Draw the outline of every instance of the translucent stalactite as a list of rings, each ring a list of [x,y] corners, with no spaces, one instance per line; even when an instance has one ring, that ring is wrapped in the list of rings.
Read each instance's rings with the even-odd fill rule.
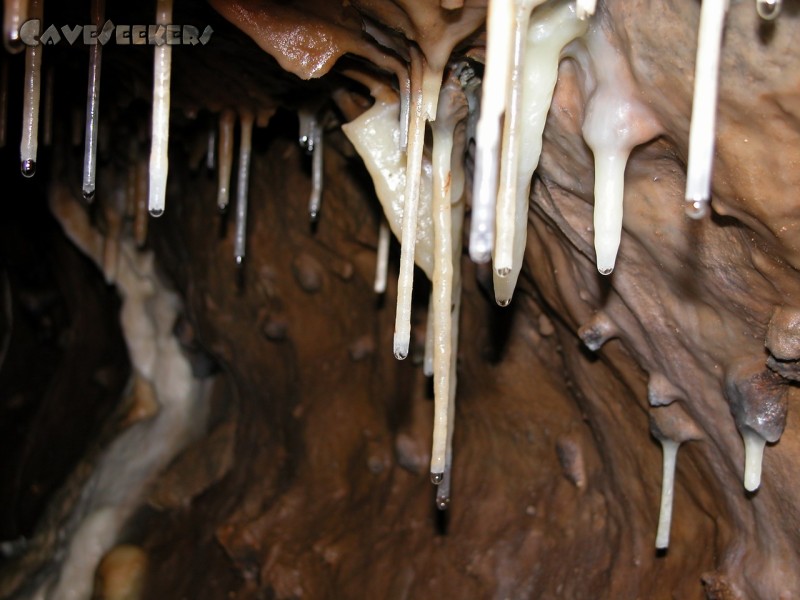
[[[154,72],[150,166],[149,167],[150,175],[148,209],[151,215],[155,217],[161,216],[164,212],[168,171],[168,153],[171,69],[172,47],[165,43],[160,46],[156,46],[154,60]],[[172,22],[172,0],[157,0],[156,24],[165,26]]]
[[[710,196],[714,154],[717,104],[719,63],[724,23],[729,0],[704,0],[701,6],[700,23],[694,81],[695,83],[690,130],[686,188],[687,214],[693,218],[700,218],[707,214]]]
[[[434,234],[431,303],[429,309],[434,317],[428,321],[433,325],[427,334],[432,340],[432,362],[434,397],[434,421],[431,460],[431,476],[443,475],[436,504],[444,509],[449,501],[451,450],[456,382],[455,367],[457,344],[458,296],[460,287],[460,243],[463,214],[460,202],[463,191],[463,176],[460,171],[463,160],[462,148],[454,149],[455,128],[468,116],[468,103],[457,77],[449,77],[440,92],[436,120],[431,124],[433,144],[432,153],[432,190],[431,213]],[[459,166],[457,170],[453,168],[454,160]]]
[[[511,273],[513,262],[513,248],[517,219],[522,217],[517,214],[517,184],[522,131],[522,94],[524,77],[526,40],[531,11],[542,0],[518,0],[514,5],[513,25],[511,34],[512,48],[510,55],[511,69],[508,77],[502,141],[502,151],[499,170],[499,186],[496,197],[495,240],[493,261],[495,273],[503,279]],[[507,304],[511,296],[498,298],[500,302]]]
[[[472,260],[479,263],[489,262],[494,245],[496,196],[498,187],[498,156],[500,149],[501,119],[505,110],[508,85],[512,68],[512,37],[508,33],[513,30],[513,6],[510,1],[494,0],[488,5],[486,66],[484,76],[480,118],[477,123],[473,197],[469,250]]]
[[[405,359],[408,354],[410,342],[410,321],[413,284],[415,249],[416,245],[420,179],[425,130],[425,120],[423,112],[424,100],[423,94],[421,57],[415,52],[416,59],[412,63],[412,112],[410,121],[407,154],[406,183],[403,198],[400,271],[398,281],[398,290],[393,349],[396,358]]]
[[[240,141],[237,186],[237,195],[234,245],[234,256],[237,265],[242,265],[245,257],[249,182],[249,177],[252,142],[252,132],[254,120],[253,114],[249,112],[243,112],[240,116]]]
[[[584,20],[588,18],[594,14],[596,9],[597,0],[576,0],[576,12],[579,19]]]
[[[390,241],[391,232],[385,219],[381,219],[379,227],[376,261],[376,270],[374,286],[375,293],[380,294],[385,293],[387,282]]]
[[[3,28],[3,41],[7,51],[11,53],[17,53],[21,52],[24,46],[20,36],[20,27],[29,19],[29,4],[28,0],[5,0],[4,5]],[[30,9],[30,18],[37,18],[34,8],[31,4]]]
[[[207,144],[205,165],[207,170],[211,172],[215,169],[216,163],[216,125],[209,127]]]
[[[493,282],[496,302],[502,306],[508,305],[512,298],[522,266],[527,238],[527,219],[531,182],[541,154],[544,130],[558,76],[559,65],[564,48],[587,31],[587,24],[577,18],[573,4],[567,3],[556,3],[537,7],[527,19],[529,7],[522,5],[518,8],[516,34],[524,37],[515,39],[514,67],[509,90],[509,107],[506,114],[503,148],[500,160],[500,189],[497,202]]]
[[[89,65],[87,90],[86,123],[84,146],[83,181],[82,191],[85,199],[90,200],[94,198],[96,187],[97,153],[99,118],[99,99],[102,57],[102,46],[99,42],[90,46],[89,55]],[[92,20],[100,30],[105,12],[105,0],[92,0]]]
[[[588,52],[589,67],[597,81],[587,100],[582,131],[584,139],[594,154],[595,175],[594,190],[594,242],[597,270],[604,275],[611,274],[615,266],[621,240],[624,206],[625,174],[628,158],[635,147],[658,136],[664,131],[638,93],[629,73],[624,68],[615,49],[600,26],[596,26],[585,36]]]
[[[669,544],[672,518],[676,468],[678,451],[681,444],[694,440],[699,440],[703,438],[703,433],[682,406],[685,401],[670,401],[669,405],[657,405],[650,409],[649,417],[651,434],[662,446],[662,484],[660,505],[655,547],[662,550],[668,548]]]
[[[323,139],[323,131],[321,123],[315,118],[313,122],[311,135],[312,159],[312,188],[309,200],[308,210],[311,221],[315,222],[318,220],[321,207],[323,180],[323,158],[324,154]]]
[[[758,15],[763,19],[769,21],[776,19],[780,15],[782,8],[782,0],[756,0],[756,6]]]
[[[229,203],[231,178],[233,159],[234,131],[236,116],[232,110],[224,110],[219,118],[218,153],[218,179],[217,204],[220,211],[225,211]]]
[[[25,46],[25,79],[23,101],[22,136],[20,148],[21,173],[26,177],[31,177],[35,174],[38,148],[39,114],[43,44],[39,44],[35,46]],[[41,19],[43,11],[43,0],[31,0],[29,6],[30,18]]]
[[[669,546],[669,542],[673,507],[674,482],[677,458],[677,454],[680,444],[671,440],[665,439],[660,441],[662,448],[662,485],[658,524],[655,547],[658,549],[665,549]]]

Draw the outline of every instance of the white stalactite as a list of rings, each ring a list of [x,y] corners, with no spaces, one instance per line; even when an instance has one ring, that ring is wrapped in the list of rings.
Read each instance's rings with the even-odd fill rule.
[[[216,166],[216,141],[217,135],[216,124],[209,127],[206,152],[206,158],[205,163],[206,169],[210,172],[214,170]]]
[[[231,110],[224,110],[221,114],[219,118],[218,155],[218,178],[217,205],[220,211],[225,211],[229,203],[233,160],[234,130],[236,119],[235,113]]]
[[[766,439],[755,431],[749,428],[742,428],[741,433],[744,443],[745,457],[744,480],[744,486],[747,491],[752,492],[756,491],[760,486],[763,456],[766,443]]]
[[[169,115],[170,109],[171,67],[172,49],[169,44],[164,43],[155,47],[154,68],[151,150],[149,171],[150,175],[149,184],[149,199],[148,206],[150,214],[156,218],[164,213],[168,170]],[[165,26],[172,22],[172,0],[157,0],[156,24]]]
[[[240,115],[240,140],[237,188],[237,197],[234,244],[234,256],[237,265],[242,265],[246,252],[246,239],[249,181],[249,177],[252,143],[252,132],[254,120],[253,113],[245,112]]]
[[[558,77],[558,70],[562,52],[567,45],[587,31],[587,24],[577,19],[572,3],[555,3],[536,8],[524,26],[523,46],[514,58],[519,64],[515,67],[512,79],[506,124],[512,131],[505,135],[501,160],[501,190],[498,195],[497,212],[497,235],[495,243],[493,280],[496,302],[502,306],[509,305],[522,267],[527,238],[527,219],[531,182],[541,154],[544,129]]]
[[[602,275],[609,275],[614,269],[622,233],[625,172],[630,153],[635,147],[652,139],[662,132],[660,126],[647,107],[639,98],[629,75],[622,66],[616,52],[601,27],[595,26],[586,36],[593,76],[597,80],[587,102],[582,130],[585,141],[593,151],[595,167],[594,204],[594,241],[597,269]]]
[[[94,198],[96,187],[97,151],[99,120],[99,99],[102,59],[102,46],[99,42],[90,47],[86,116],[86,124],[84,148],[83,181],[82,189],[84,198],[90,200]],[[92,0],[92,18],[99,31],[102,26],[105,10],[105,0]]]
[[[413,86],[414,77],[412,77],[413,110],[409,130],[402,221],[400,268],[398,280],[397,302],[393,346],[393,352],[396,358],[401,360],[406,358],[409,352],[410,338],[411,300],[412,296],[419,201],[420,180],[425,131],[425,121],[424,108],[426,104],[424,92],[427,86]]]
[[[39,44],[35,46],[25,46],[25,80],[23,100],[22,136],[20,148],[21,172],[26,177],[31,177],[35,174],[38,149],[38,139],[39,117],[43,44]],[[43,0],[31,0],[29,6],[30,18],[35,19],[41,19],[43,11]]]
[[[388,279],[388,269],[390,242],[390,229],[385,219],[381,219],[379,227],[376,262],[376,271],[374,287],[375,293],[380,294],[385,293]]]
[[[309,200],[308,210],[311,221],[315,222],[318,220],[321,208],[323,183],[323,162],[324,152],[323,129],[321,123],[314,117],[312,128],[312,188]]]
[[[498,187],[498,156],[500,149],[501,120],[505,108],[512,68],[512,36],[508,34],[513,28],[514,17],[511,2],[507,0],[491,0],[488,4],[486,65],[484,75],[480,115],[476,130],[476,140],[474,182],[469,250],[471,259],[481,264],[489,261],[494,245],[496,196]]]
[[[720,54],[725,17],[728,9],[729,0],[704,0],[701,5],[700,24],[695,71],[694,92],[690,130],[686,188],[687,214],[693,218],[700,218],[707,214],[710,197],[714,155]]]
[[[29,19],[29,4],[28,0],[5,0],[4,5],[3,28],[3,40],[7,51],[11,53],[19,53],[24,48],[20,36],[20,27]],[[30,18],[37,18],[31,6]]]
[[[668,548],[669,544],[673,504],[675,471],[676,470],[677,452],[681,443],[671,440],[666,439],[660,441],[662,448],[662,486],[658,525],[656,540],[656,549],[664,549]]]

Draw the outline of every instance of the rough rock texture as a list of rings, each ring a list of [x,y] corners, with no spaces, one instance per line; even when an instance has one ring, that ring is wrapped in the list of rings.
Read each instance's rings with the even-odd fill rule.
[[[197,169],[208,122],[175,118],[167,213],[150,224],[149,242],[185,302],[192,344],[218,361],[227,382],[206,439],[195,444],[168,469],[123,537],[149,555],[145,598],[703,598],[788,598],[800,595],[800,508],[795,474],[800,451],[796,380],[799,214],[795,200],[800,69],[791,45],[800,22],[793,6],[773,25],[759,24],[752,3],[733,3],[724,40],[712,218],[697,223],[684,216],[683,200],[698,4],[687,0],[601,2],[598,17],[645,102],[666,133],[634,150],[627,168],[624,231],[616,269],[610,279],[597,275],[592,247],[593,156],[581,137],[584,74],[576,61],[562,63],[530,205],[526,261],[511,307],[495,307],[488,273],[465,260],[452,502],[446,514],[435,511],[428,469],[432,406],[429,385],[420,372],[427,292],[421,276],[415,293],[413,356],[399,363],[391,355],[397,261],[385,299],[372,293],[379,208],[365,169],[337,127],[327,131],[322,219],[314,229],[308,225],[309,162],[298,146],[294,110],[307,90],[347,89],[333,114],[363,111],[368,97],[333,69],[321,82],[304,83],[282,74],[258,47],[199,4],[186,15],[218,27],[219,53],[240,58],[234,68],[219,68],[213,44],[199,52],[197,72],[217,84],[206,103],[184,77],[175,83],[176,106],[283,105],[268,128],[256,130],[251,178],[247,261],[239,273],[234,266],[232,219],[216,215],[214,183]],[[744,493],[742,441],[731,408],[759,386],[736,378],[742,364],[754,365],[787,414],[783,436],[765,452],[761,489]],[[653,550],[660,490],[661,452],[649,429],[649,406],[676,402],[702,435],[679,453],[670,550],[662,556]],[[78,163],[74,158],[50,177],[67,180]],[[357,4],[373,16],[382,14],[378,1]],[[106,171],[125,170],[125,159],[107,160]],[[181,58],[185,77],[193,68],[187,49]],[[2,504],[5,520],[15,517],[13,504]],[[368,69],[370,77],[390,81],[388,73]],[[136,60],[117,52],[118,68]],[[462,51],[482,55],[480,41]],[[118,128],[128,115],[119,107]]]

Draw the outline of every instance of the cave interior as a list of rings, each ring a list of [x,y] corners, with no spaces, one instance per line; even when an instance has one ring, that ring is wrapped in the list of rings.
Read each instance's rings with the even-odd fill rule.
[[[794,194],[800,182],[800,70],[796,50],[800,3],[775,0],[295,0],[160,0],[156,2],[5,0],[0,101],[0,444],[0,597],[17,600],[447,598],[581,598],[780,599],[800,598],[800,426],[795,408],[800,370],[800,215]],[[9,40],[9,29],[39,15],[38,45]],[[94,24],[98,32],[69,40],[63,27]],[[116,30],[102,45],[95,38],[110,21]],[[152,29],[161,23],[170,43],[156,43]]]

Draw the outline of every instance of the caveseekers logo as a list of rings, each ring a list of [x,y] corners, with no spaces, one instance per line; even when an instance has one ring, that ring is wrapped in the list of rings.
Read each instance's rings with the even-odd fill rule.
[[[64,25],[59,28],[52,24],[42,31],[42,22],[35,18],[24,23],[20,29],[20,39],[25,45],[33,47],[41,45],[53,46],[64,41],[73,46],[79,39],[85,45],[104,45],[113,40],[118,45],[179,45],[194,46],[199,44],[204,46],[208,43],[213,33],[211,26],[206,26],[202,33],[196,26],[171,24],[163,25],[116,25],[109,19],[100,29],[95,25]]]

